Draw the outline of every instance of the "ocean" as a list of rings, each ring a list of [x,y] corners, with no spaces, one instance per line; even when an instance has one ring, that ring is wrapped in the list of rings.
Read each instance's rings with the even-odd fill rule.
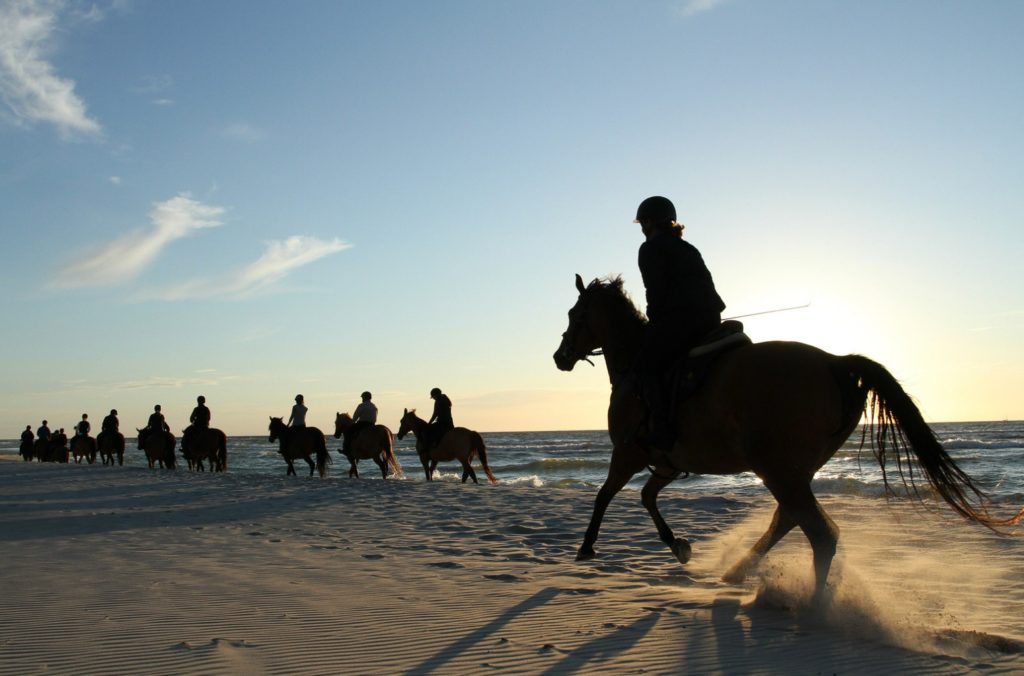
[[[606,431],[551,432],[483,432],[490,464],[500,482],[543,491],[547,487],[576,487],[592,491],[603,484],[612,448]],[[932,428],[956,462],[999,503],[1024,504],[1024,421],[932,424]],[[820,471],[814,482],[815,493],[821,496],[850,494],[883,499],[885,494],[881,471],[869,449],[860,450],[860,434],[858,430]],[[229,471],[234,473],[284,475],[286,466],[277,452],[277,445],[263,435],[228,438]],[[678,480],[665,489],[663,495],[760,497],[768,494],[753,473],[726,476],[698,475]],[[396,451],[405,471],[403,481],[424,481],[424,476],[411,435],[402,441],[396,440]],[[348,462],[336,452],[341,440],[327,438],[333,461],[329,481],[347,481]],[[455,482],[461,480],[461,467],[455,462],[439,465],[438,480]],[[126,465],[146,466],[144,455],[129,438],[126,451]],[[377,466],[366,459],[358,464],[362,480],[382,480]],[[0,441],[0,455],[18,456],[17,440]],[[647,477],[641,472],[626,487],[625,491],[639,491]],[[300,460],[296,465],[300,480],[305,479],[308,467]]]

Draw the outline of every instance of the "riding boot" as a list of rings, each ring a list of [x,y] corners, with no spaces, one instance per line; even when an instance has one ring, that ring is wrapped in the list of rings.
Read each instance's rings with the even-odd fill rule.
[[[669,404],[661,378],[658,374],[652,374],[643,378],[641,390],[649,412],[649,426],[647,438],[648,444],[657,452],[666,454],[670,452],[675,442],[675,436],[669,413]]]

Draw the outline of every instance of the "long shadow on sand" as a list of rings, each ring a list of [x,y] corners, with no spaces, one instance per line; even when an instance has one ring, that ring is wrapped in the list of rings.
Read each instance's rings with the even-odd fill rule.
[[[479,643],[522,614],[534,608],[544,605],[560,594],[562,590],[552,587],[548,587],[510,608],[490,622],[482,627],[456,639],[448,645],[416,666],[409,670],[408,674],[428,674],[438,670],[442,671],[449,662],[469,648]]]

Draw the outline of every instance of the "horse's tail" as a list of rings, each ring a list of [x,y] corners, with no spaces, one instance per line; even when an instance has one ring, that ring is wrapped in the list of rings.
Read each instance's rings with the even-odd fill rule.
[[[327,466],[331,461],[327,448],[325,436],[316,428],[312,428],[316,434],[316,468],[321,478],[327,477]]]
[[[228,468],[227,463],[227,439],[226,435],[223,431],[219,431],[218,439],[217,460],[220,467],[220,471],[227,471]]]
[[[171,432],[165,432],[167,442],[167,446],[165,462],[167,468],[172,469],[176,469],[176,462],[175,451],[177,443],[176,437]]]
[[[953,460],[947,453],[923,418],[917,407],[895,378],[884,366],[860,355],[850,355],[840,358],[842,366],[867,398],[864,405],[866,420],[861,444],[869,443],[882,470],[885,487],[890,490],[885,469],[889,454],[894,455],[899,475],[904,485],[918,495],[913,471],[911,450],[928,482],[947,504],[964,517],[994,530],[1002,526],[1017,525],[1024,517],[1024,508],[1013,517],[1002,519],[991,516],[988,512],[989,498]]]
[[[475,431],[471,431],[471,440],[472,446],[476,451],[481,461],[482,466],[491,484],[497,484],[498,482],[487,461],[486,446],[480,434]]]
[[[394,450],[394,440],[392,432],[386,426],[381,426],[385,435],[384,441],[385,443],[385,459],[391,466],[395,475],[401,475],[403,471],[400,463]]]

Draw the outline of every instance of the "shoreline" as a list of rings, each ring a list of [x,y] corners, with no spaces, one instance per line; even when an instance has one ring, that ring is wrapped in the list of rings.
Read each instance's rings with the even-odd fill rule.
[[[595,561],[576,563],[573,557],[590,515],[593,493],[576,488],[550,488],[541,500],[528,488],[421,482],[324,481],[256,475],[195,475],[128,468],[0,462],[0,549],[4,594],[0,604],[0,674],[52,673],[631,673],[790,673],[796,664],[806,673],[972,672],[1007,673],[1024,670],[1019,545],[906,505],[886,512],[849,496],[826,503],[843,532],[833,608],[808,608],[801,586],[811,578],[807,542],[791,535],[766,559],[758,578],[736,587],[719,582],[727,557],[740,555],[766,525],[771,503],[702,498],[665,500],[661,508],[672,525],[694,541],[694,561],[682,568],[658,540],[647,513],[631,500],[615,500],[607,515]]]

